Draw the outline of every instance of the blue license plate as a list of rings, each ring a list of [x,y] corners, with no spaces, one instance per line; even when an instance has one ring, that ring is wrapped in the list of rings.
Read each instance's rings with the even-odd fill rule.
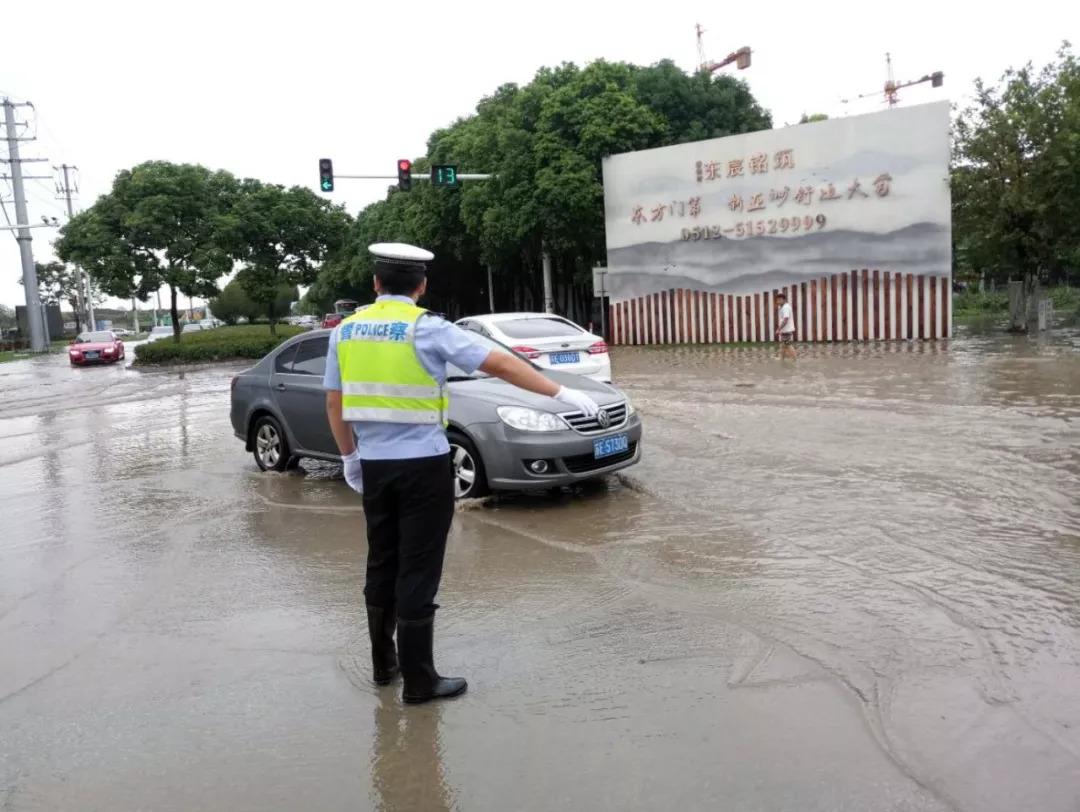
[[[579,362],[579,352],[556,352],[550,354],[550,362],[553,364],[573,364]]]
[[[594,459],[601,459],[629,451],[629,438],[627,434],[622,434],[594,440]]]
[[[91,360],[99,358],[99,353],[95,351],[89,351],[85,353],[85,358]]]

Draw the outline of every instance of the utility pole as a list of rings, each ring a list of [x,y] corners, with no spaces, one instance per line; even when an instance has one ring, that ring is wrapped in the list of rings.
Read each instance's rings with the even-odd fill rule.
[[[489,310],[491,313],[495,313],[495,303],[493,285],[493,274],[491,265],[488,263],[487,270],[487,279],[489,299]]]
[[[18,137],[16,128],[15,107],[29,105],[17,105],[5,97],[3,102],[10,173],[12,183],[16,216],[16,222],[19,226],[16,238],[19,244],[23,274],[24,291],[26,300],[26,315],[32,352],[46,352],[48,348],[39,293],[37,276],[32,254],[30,229],[25,226],[29,224],[18,144],[23,138]]]
[[[79,297],[83,303],[84,316],[88,325],[87,329],[93,331],[96,327],[96,321],[93,302],[93,291],[87,275],[82,267],[76,266],[79,280]],[[69,174],[69,170],[77,170],[77,167],[64,163],[58,169],[62,170],[63,180],[63,187],[59,190],[66,202],[69,221],[74,217],[73,211],[72,194],[78,191],[77,187],[73,188]]]

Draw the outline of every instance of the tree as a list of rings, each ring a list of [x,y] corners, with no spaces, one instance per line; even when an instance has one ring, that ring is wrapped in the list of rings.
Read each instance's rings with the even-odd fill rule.
[[[258,307],[250,298],[237,280],[233,280],[226,285],[218,296],[208,301],[208,305],[212,314],[230,325],[236,324],[239,319],[243,318],[253,321],[261,314]]]
[[[39,298],[43,304],[60,305],[66,304],[71,307],[76,323],[76,330],[81,331],[82,298],[79,292],[79,282],[78,275],[61,262],[36,263],[35,268],[38,284]],[[22,284],[21,277],[18,283]]]
[[[271,333],[276,334],[276,322],[288,312],[288,304],[296,299],[295,287],[314,283],[320,264],[343,242],[350,220],[345,211],[301,187],[286,188],[246,178],[240,185],[232,212],[230,242],[232,256],[243,265],[235,277],[249,297],[260,306],[270,322]],[[283,290],[289,290],[293,298],[282,307]]]
[[[318,279],[316,282],[300,300],[297,309],[299,315],[321,316],[328,312],[328,306],[324,304],[317,289]]]
[[[808,114],[804,112],[800,117],[799,124],[812,123],[829,120],[829,115],[822,113],[818,113]]]
[[[1058,60],[1037,73],[1030,64],[1006,72],[996,88],[977,80],[975,102],[959,114],[954,124],[954,165],[952,175],[954,235],[954,252],[963,272],[985,273],[996,281],[1023,280],[1025,294],[1029,294],[1038,279],[1051,282],[1066,279],[1080,268],[1080,224],[1075,216],[1076,201],[1080,198],[1080,66],[1067,44],[1059,51]]]
[[[208,298],[218,293],[216,282],[233,267],[225,242],[225,235],[235,229],[229,214],[238,184],[229,173],[211,171],[202,166],[152,161],[118,173],[110,192],[65,224],[55,248],[60,259],[83,266],[104,292],[119,298],[135,297],[144,301],[163,284],[169,288],[174,339],[179,341],[180,327],[177,293]]]
[[[16,314],[14,309],[6,305],[0,304],[0,331],[4,331],[12,327],[16,326]]]
[[[370,296],[373,264],[365,246],[376,241],[414,241],[437,254],[429,276],[427,304],[450,315],[487,308],[487,270],[490,266],[499,300],[517,309],[540,307],[542,254],[546,250],[553,260],[558,310],[585,319],[590,299],[588,283],[592,266],[606,258],[601,160],[607,155],[768,128],[772,122],[741,81],[728,76],[688,75],[668,60],[649,67],[599,61],[582,68],[572,64],[541,69],[528,86],[504,85],[478,103],[476,113],[430,135],[426,156],[413,163],[420,173],[432,163],[458,164],[460,172],[493,172],[494,178],[453,190],[419,184],[406,194],[391,188],[386,198],[366,208],[351,229],[341,252],[325,263],[308,297],[324,303],[345,295],[363,302]]]

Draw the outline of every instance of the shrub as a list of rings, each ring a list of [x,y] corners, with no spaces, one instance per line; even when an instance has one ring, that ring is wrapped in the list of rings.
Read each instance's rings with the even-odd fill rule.
[[[1049,289],[1047,293],[1053,304],[1054,310],[1060,313],[1080,312],[1080,288],[1064,286],[1060,286]]]
[[[986,313],[1005,312],[1008,308],[1008,296],[1007,291],[981,292],[974,288],[969,288],[962,292],[954,295],[953,306],[954,313]]]
[[[241,359],[260,359],[288,338],[303,331],[299,328],[278,324],[276,336],[271,335],[267,325],[239,325],[183,334],[179,343],[169,338],[159,340],[153,343],[136,345],[135,350],[136,360],[141,364],[193,363]]]

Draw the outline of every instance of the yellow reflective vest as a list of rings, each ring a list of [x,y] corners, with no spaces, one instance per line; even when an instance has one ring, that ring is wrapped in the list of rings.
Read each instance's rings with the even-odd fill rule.
[[[415,344],[416,326],[427,311],[413,304],[386,300],[357,311],[340,324],[337,351],[342,387],[343,419],[347,421],[371,421],[416,424],[446,425],[449,401],[446,389],[425,368],[417,355]]]

